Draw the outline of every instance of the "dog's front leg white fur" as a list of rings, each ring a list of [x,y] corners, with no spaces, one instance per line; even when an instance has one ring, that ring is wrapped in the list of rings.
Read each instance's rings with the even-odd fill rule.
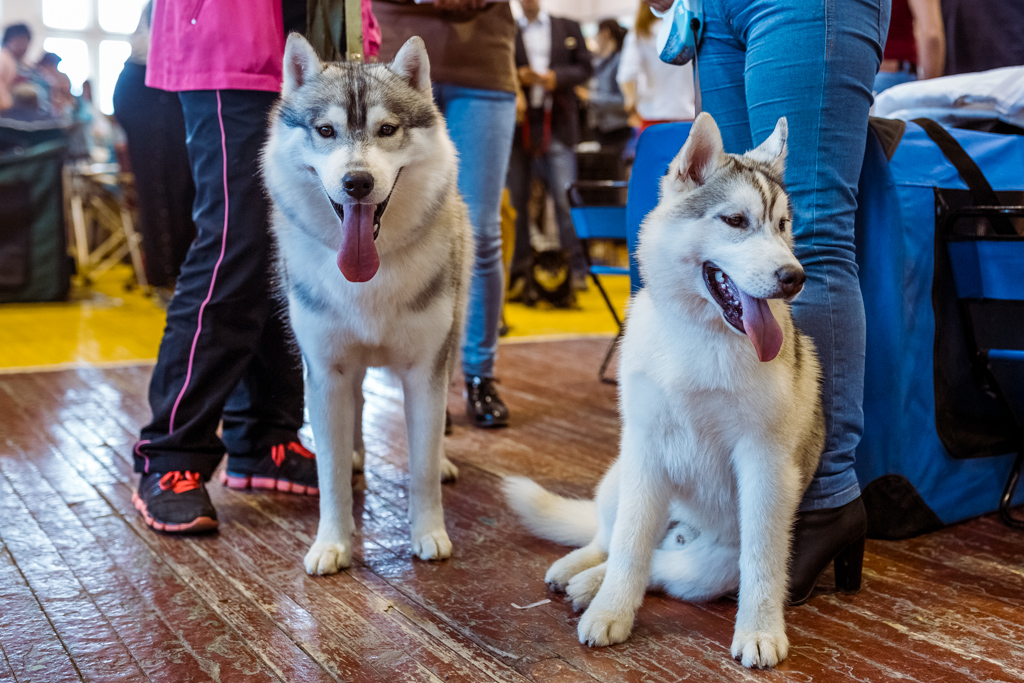
[[[665,530],[671,486],[659,458],[644,457],[649,447],[627,424],[623,432],[621,461],[619,474],[618,507],[610,542],[603,583],[580,620],[578,632],[580,642],[593,646],[605,646],[625,641],[631,632],[636,612],[641,604],[649,582],[653,552]],[[582,589],[577,597],[586,598]]]
[[[428,367],[414,367],[402,376],[409,454],[409,514],[412,548],[415,555],[424,560],[447,559],[451,554],[452,546],[444,526],[441,484],[442,477],[443,437],[447,392],[446,373],[437,372]]]
[[[786,634],[783,610],[787,595],[789,554],[791,531],[800,495],[797,468],[778,464],[793,456],[785,452],[772,452],[768,447],[775,439],[744,438],[733,451],[733,461],[737,476],[740,520],[740,585],[737,617],[731,654],[745,666],[753,668],[771,668],[786,658],[789,646]]]
[[[351,485],[355,410],[353,398],[358,387],[353,387],[356,377],[363,377],[364,371],[345,374],[330,368],[315,368],[307,364],[306,399],[318,452],[316,459],[320,494],[319,498],[320,516],[316,540],[305,556],[304,564],[307,572],[314,575],[332,574],[350,566],[354,530],[352,489]]]

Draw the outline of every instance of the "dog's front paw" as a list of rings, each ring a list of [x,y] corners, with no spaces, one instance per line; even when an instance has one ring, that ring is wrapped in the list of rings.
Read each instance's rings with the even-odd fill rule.
[[[568,583],[565,589],[567,596],[572,600],[574,609],[579,611],[588,607],[596,596],[604,580],[606,565],[602,564],[575,575]]]
[[[458,476],[458,468],[446,457],[442,457],[441,464],[441,481],[446,483],[449,482],[454,482]]]
[[[355,449],[353,453],[352,467],[353,473],[360,473],[364,471],[365,461],[365,449]]]
[[[336,573],[342,569],[350,567],[351,561],[351,548],[349,544],[343,543],[321,542],[314,543],[305,556],[304,563],[306,571],[311,575],[324,575]]]
[[[413,536],[412,543],[412,548],[415,555],[421,559],[426,560],[442,560],[450,557],[452,549],[452,544],[445,530],[443,529],[418,536]]]
[[[771,668],[786,658],[788,654],[788,639],[784,631],[742,631],[736,630],[731,648],[731,653],[734,659],[739,660],[745,666],[749,668]]]
[[[578,627],[579,643],[595,647],[601,647],[623,642],[628,639],[632,629],[636,613],[607,609],[595,603],[583,614]]]

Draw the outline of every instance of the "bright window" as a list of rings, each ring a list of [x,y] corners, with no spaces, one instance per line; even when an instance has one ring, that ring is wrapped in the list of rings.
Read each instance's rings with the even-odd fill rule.
[[[71,82],[73,92],[77,94],[81,92],[82,83],[89,78],[90,68],[88,46],[84,40],[67,38],[55,38],[51,37],[44,40],[43,47],[45,51],[57,54],[62,60],[59,65],[59,70],[66,74]]]
[[[127,41],[111,40],[103,40],[99,46],[99,68],[97,96],[96,103],[103,112],[108,115],[113,113],[113,94],[116,83],[125,62],[131,54],[131,46]]]
[[[142,11],[147,0],[98,0],[98,20],[101,28],[106,32],[127,34],[135,31]]]
[[[82,0],[42,0],[42,15],[43,23],[49,28],[65,30],[84,30],[88,27],[90,20],[90,11],[92,3]]]

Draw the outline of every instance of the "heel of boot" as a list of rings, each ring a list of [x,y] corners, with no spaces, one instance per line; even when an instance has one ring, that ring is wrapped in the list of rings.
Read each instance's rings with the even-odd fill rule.
[[[835,582],[836,590],[844,593],[856,593],[861,589],[863,558],[865,545],[865,536],[861,536],[845,548],[834,560]]]

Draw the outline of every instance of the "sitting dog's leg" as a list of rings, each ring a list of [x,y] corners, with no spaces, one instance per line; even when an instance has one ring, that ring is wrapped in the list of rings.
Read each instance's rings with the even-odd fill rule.
[[[316,540],[306,555],[304,565],[309,574],[331,574],[349,566],[351,562],[352,538],[354,530],[352,488],[353,422],[355,413],[353,402],[355,377],[363,372],[344,374],[336,370],[307,362],[306,399],[318,452],[316,460],[320,492],[319,502],[320,516]]]
[[[574,576],[593,567],[605,563],[608,554],[597,543],[593,542],[569,553],[552,564],[545,577],[545,581],[554,591],[564,591]]]
[[[446,372],[434,371],[433,362],[410,369],[403,377],[404,399],[409,451],[409,515],[413,553],[425,560],[447,559],[450,555],[452,546],[444,526],[441,496],[441,460],[447,389]]]
[[[573,608],[578,611],[587,608],[596,596],[603,582],[606,572],[606,563],[601,563],[582,572],[578,573],[571,579],[566,587],[566,594],[573,602]]]
[[[663,468],[661,458],[651,456],[647,430],[631,429],[627,421],[623,430],[618,492],[618,507],[610,542],[606,573],[600,589],[581,619],[578,628],[580,642],[594,646],[604,646],[625,641],[631,632],[636,612],[642,601],[649,582],[652,554],[666,527],[671,484]]]
[[[658,548],[653,556],[650,589],[662,590],[675,597],[689,601],[702,601],[711,600],[739,588],[739,563],[740,549],[701,538],[676,548]]]
[[[733,452],[733,462],[737,474],[741,537],[739,601],[734,639],[731,648],[732,655],[748,667],[768,668],[785,659],[788,653],[783,610],[787,595],[788,563],[792,527],[800,495],[799,474],[789,453],[781,452],[771,436],[744,438]]]
[[[365,370],[353,378],[354,420],[353,472],[362,472],[365,464],[365,446],[363,438],[362,423],[362,417],[364,404],[363,383],[365,376]]]

